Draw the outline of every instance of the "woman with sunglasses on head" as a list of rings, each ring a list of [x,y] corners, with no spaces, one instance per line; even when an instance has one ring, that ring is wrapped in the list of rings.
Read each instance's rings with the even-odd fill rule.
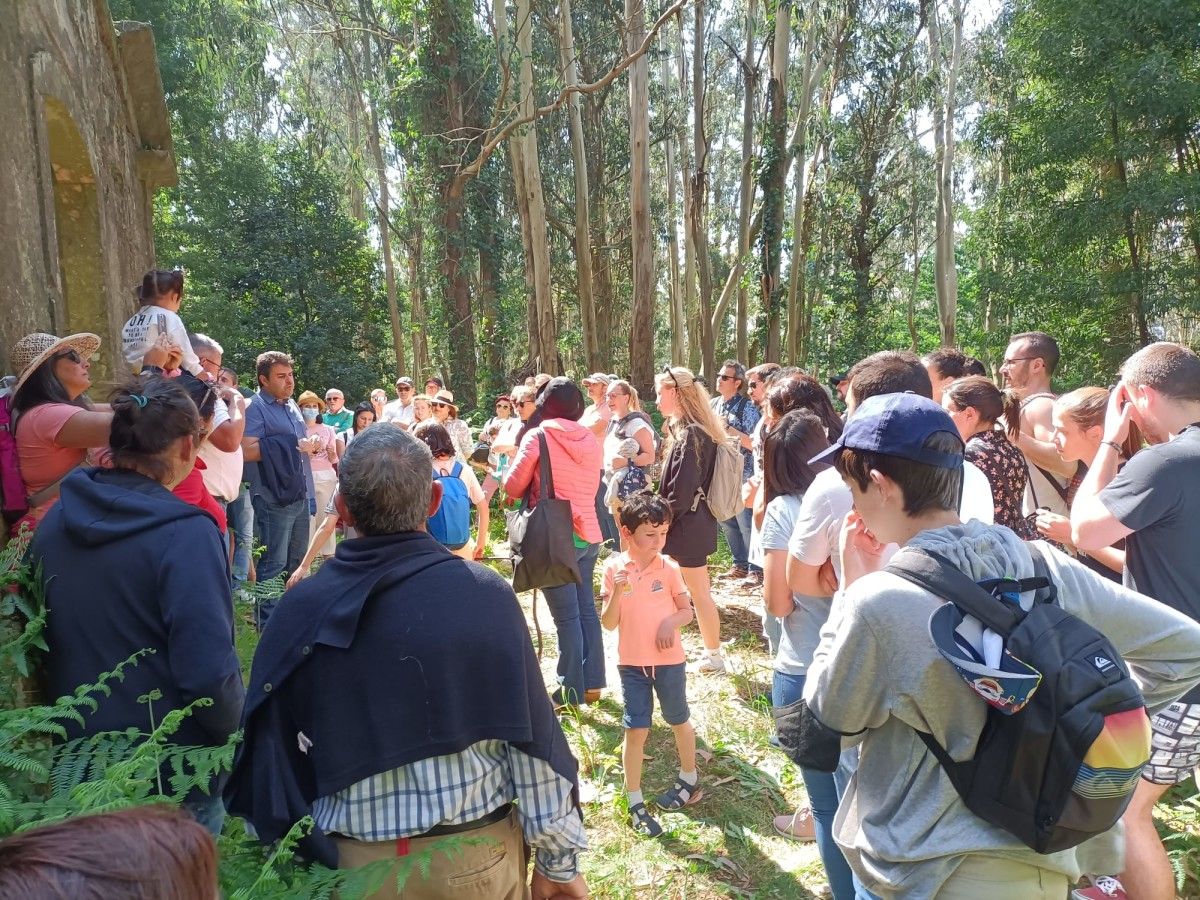
[[[678,564],[693,600],[704,646],[704,656],[698,667],[700,672],[725,673],[725,665],[720,648],[720,619],[711,591],[707,560],[717,547],[718,524],[701,495],[713,473],[719,441],[726,440],[725,427],[711,408],[708,393],[696,380],[692,372],[686,368],[668,366],[655,377],[657,409],[666,417],[667,439],[659,491],[671,507],[672,521],[663,552]]]
[[[430,403],[433,410],[434,420],[443,426],[449,434],[454,444],[457,455],[465,462],[470,458],[474,446],[469,427],[465,422],[457,417],[458,408],[454,402],[454,395],[448,390],[442,387],[431,399]]]
[[[22,337],[12,348],[11,361],[17,374],[14,388],[9,400],[16,451],[27,497],[28,512],[16,522],[10,522],[14,535],[23,523],[33,529],[57,499],[59,483],[66,474],[84,463],[92,449],[94,461],[99,462],[102,450],[108,443],[112,414],[106,407],[96,408],[85,394],[91,386],[90,360],[100,347],[100,337],[89,333],[72,334],[62,339],[42,332]]]

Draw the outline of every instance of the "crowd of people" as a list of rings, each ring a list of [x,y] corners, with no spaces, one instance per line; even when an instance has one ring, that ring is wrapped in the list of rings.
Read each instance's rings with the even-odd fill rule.
[[[995,382],[960,350],[875,352],[825,384],[797,367],[727,360],[716,372],[714,393],[688,368],[668,364],[654,378],[654,418],[627,379],[596,372],[579,381],[539,374],[495,399],[494,414],[473,434],[442,379],[396,378],[394,401],[380,390],[351,408],[338,387],[296,394],[296,366],[284,351],[257,357],[254,392],[240,390],[217,341],[182,328],[182,275],[149,272],[121,345],[132,370],[103,405],[87,398],[96,335],[28,335],[14,347],[7,405],[22,503],[4,503],[14,530],[30,530],[48,607],[45,686],[56,697],[150,648],[70,737],[152,725],[154,716],[199,700],[176,739],[215,747],[243,728],[234,768],[184,804],[214,834],[231,811],[269,843],[309,815],[316,825],[300,844],[306,857],[342,868],[422,852],[449,834],[486,838],[453,855],[437,855],[419,880],[377,897],[587,897],[579,859],[587,844],[575,763],[555,714],[597,702],[609,689],[604,630],[613,631],[623,713],[624,802],[632,829],[649,837],[664,832],[656,814],[702,802],[688,679],[727,673],[712,577],[760,606],[781,748],[799,765],[809,804],[774,818],[779,835],[816,843],[834,898],[1172,898],[1175,879],[1151,815],[1167,787],[1189,778],[1200,756],[1200,570],[1189,529],[1200,519],[1200,357],[1179,344],[1156,342],[1127,359],[1114,386],[1053,394],[1059,344],[1042,331],[1012,336]],[[888,567],[922,549],[979,583],[1047,574],[1063,610],[1105,635],[1141,688],[1147,758],[1107,765],[1107,777],[1132,787],[1123,825],[1068,848],[1040,853],[970,809],[930,743],[956,762],[971,759],[989,712],[929,630],[943,599]],[[546,687],[510,583],[484,565],[495,498],[532,508],[548,497],[569,503],[573,533],[561,536],[579,578],[542,588],[557,634],[557,677]],[[246,686],[234,650],[234,592],[279,577],[288,582],[281,599],[255,604],[254,624],[262,631]],[[651,802],[642,795],[642,761],[655,699],[675,738],[680,770]],[[991,661],[1000,637],[978,623],[959,632],[957,651]],[[696,619],[700,653],[689,664],[680,632]],[[719,534],[724,534],[732,565],[713,573]],[[1036,598],[1023,587],[1004,596],[1027,612]]]

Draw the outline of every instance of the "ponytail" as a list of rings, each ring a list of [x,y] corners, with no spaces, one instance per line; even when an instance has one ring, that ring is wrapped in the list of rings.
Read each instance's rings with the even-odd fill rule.
[[[151,304],[156,300],[170,293],[177,293],[182,297],[184,286],[184,274],[182,270],[151,270],[144,275],[141,285],[135,292],[137,299],[144,304]]]

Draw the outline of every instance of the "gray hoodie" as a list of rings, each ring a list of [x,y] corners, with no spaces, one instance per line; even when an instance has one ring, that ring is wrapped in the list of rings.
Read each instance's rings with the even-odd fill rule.
[[[859,766],[842,799],[835,824],[835,837],[852,868],[870,891],[885,897],[932,898],[968,854],[1004,857],[1078,878],[1085,871],[1118,871],[1122,867],[1120,826],[1071,850],[1042,856],[970,812],[914,729],[932,734],[956,761],[972,757],[987,708],[936,650],[927,632],[929,616],[943,601],[913,584],[885,571],[860,578],[836,598],[803,693],[814,714],[829,727],[850,735],[845,744],[859,744]],[[1043,542],[1042,549],[1062,607],[1103,632],[1123,656],[1140,686],[1152,715],[1200,682],[1200,624],[1153,600],[1102,578]],[[922,532],[907,545],[938,551],[975,580],[1005,576],[1023,578],[1035,575],[1029,550],[1011,530],[975,522]]]

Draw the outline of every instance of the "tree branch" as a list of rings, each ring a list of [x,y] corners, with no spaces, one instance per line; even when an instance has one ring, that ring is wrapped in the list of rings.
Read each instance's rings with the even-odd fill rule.
[[[505,140],[519,128],[557,111],[568,101],[572,94],[593,94],[605,89],[639,59],[646,54],[658,33],[670,18],[680,12],[687,4],[689,0],[677,0],[674,4],[661,14],[636,50],[621,60],[600,79],[588,84],[571,85],[563,88],[555,99],[547,105],[536,108],[531,114],[514,119],[493,135],[481,148],[476,158],[456,173],[455,180],[462,181],[477,176],[492,154]]]

